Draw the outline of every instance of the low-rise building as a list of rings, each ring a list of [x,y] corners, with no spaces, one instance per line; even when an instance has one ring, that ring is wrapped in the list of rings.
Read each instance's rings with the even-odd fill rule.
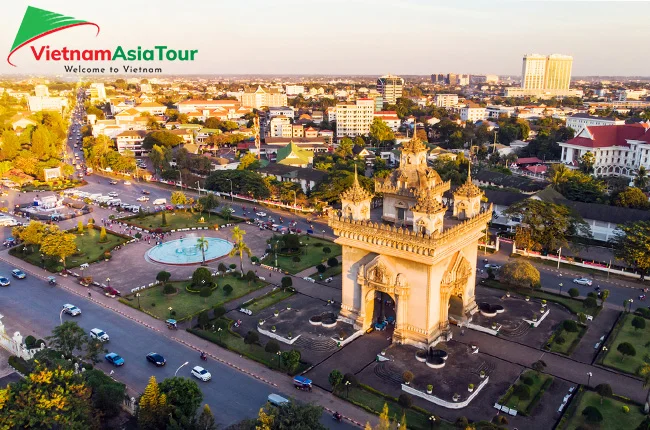
[[[118,152],[122,154],[127,150],[132,152],[137,157],[148,154],[148,151],[142,148],[142,143],[147,134],[148,134],[146,130],[127,130],[120,133],[116,136],[116,143]]]
[[[434,103],[436,107],[446,108],[456,106],[458,103],[458,94],[436,94],[434,97]]]
[[[68,106],[68,102],[67,98],[63,97],[51,97],[29,96],[28,99],[28,107],[31,112],[50,111],[56,111],[60,113]]]
[[[611,125],[625,125],[625,120],[618,120],[612,117],[605,117],[595,116],[584,113],[578,113],[566,118],[566,126],[573,129],[576,135],[580,133],[585,127],[590,126],[588,127]]]
[[[166,106],[156,102],[144,102],[135,106],[135,110],[139,112],[146,112],[152,115],[162,115],[166,112],[167,108]]]
[[[382,119],[386,124],[393,132],[397,132],[400,126],[401,122],[398,116],[396,111],[380,111],[374,113],[374,117]]]
[[[473,102],[468,102],[466,106],[460,109],[460,119],[463,121],[468,121],[475,122],[479,120],[487,119],[486,107],[482,107],[477,104]]]
[[[291,122],[289,118],[283,115],[279,115],[272,118],[269,125],[269,131],[270,137],[280,137],[289,138],[293,137],[293,133],[292,126]]]
[[[301,187],[304,193],[308,193],[316,187],[318,183],[322,182],[326,177],[328,173],[311,168],[301,168],[275,163],[271,163],[257,171],[263,176],[270,176],[281,182],[290,182],[300,184]]]
[[[276,163],[297,167],[302,167],[304,168],[309,166],[313,163],[314,153],[311,151],[301,148],[292,141],[287,145],[278,149],[276,155]]]

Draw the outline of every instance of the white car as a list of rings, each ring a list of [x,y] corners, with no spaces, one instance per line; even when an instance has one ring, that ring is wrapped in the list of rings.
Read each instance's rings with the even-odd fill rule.
[[[73,316],[77,316],[81,314],[81,310],[77,307],[71,304],[67,304],[63,305],[63,312],[69,315]]]
[[[129,181],[124,181],[124,185],[131,185],[131,182]]]
[[[90,331],[89,335],[91,339],[96,339],[102,342],[107,342],[109,341],[109,337],[107,333],[106,333],[102,330],[98,328],[94,328]]]
[[[264,212],[260,211],[261,212],[256,212],[256,215],[259,217],[265,217],[268,215]]]
[[[200,366],[196,366],[191,370],[191,374],[197,378],[203,381],[209,381],[211,378],[211,374],[205,369]]]
[[[497,270],[501,268],[501,266],[494,264],[493,264],[487,263],[489,264],[485,264],[484,268],[486,269],[490,269]]]
[[[573,283],[575,283],[581,285],[591,286],[593,282],[593,281],[587,278],[575,278],[577,279],[573,279]]]
[[[118,192],[112,191],[108,193],[108,196],[112,197],[116,197],[120,194],[116,193]]]
[[[145,196],[141,196],[137,198],[137,201],[141,202],[145,202],[150,200],[150,198]]]

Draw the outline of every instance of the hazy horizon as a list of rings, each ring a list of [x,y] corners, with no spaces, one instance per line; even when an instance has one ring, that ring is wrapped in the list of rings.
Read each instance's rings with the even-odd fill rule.
[[[634,24],[629,16],[648,16],[649,2],[540,2],[524,1],[466,2],[460,5],[420,0],[407,0],[399,2],[356,0],[303,3],[293,0],[283,0],[272,3],[255,0],[236,3],[219,3],[199,0],[182,6],[167,0],[157,1],[154,8],[141,2],[118,0],[109,3],[91,4],[77,0],[36,0],[7,3],[3,8],[4,24],[0,32],[6,58],[28,5],[97,23],[102,30],[96,38],[94,27],[80,26],[49,35],[35,42],[33,46],[67,47],[73,49],[113,49],[119,45],[127,49],[165,45],[177,49],[199,49],[195,62],[132,62],[132,66],[161,67],[164,75],[278,75],[375,76],[390,73],[401,75],[425,76],[435,73],[491,74],[516,76],[520,74],[522,56],[528,53],[573,55],[573,76],[645,77],[650,74],[641,41],[650,39],[650,27]],[[5,61],[0,61],[0,75],[75,75],[64,71],[63,64],[96,67],[126,64],[122,62],[37,62],[28,45],[15,53],[11,60],[19,67],[13,67]],[[618,36],[606,28],[625,29],[624,35]],[[157,75],[142,73],[143,77]]]

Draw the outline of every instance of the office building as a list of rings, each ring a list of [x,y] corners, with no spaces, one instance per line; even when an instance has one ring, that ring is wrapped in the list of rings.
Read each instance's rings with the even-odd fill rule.
[[[263,89],[260,85],[258,88],[253,92],[243,92],[241,101],[243,106],[251,108],[260,109],[263,107],[280,106],[287,106],[288,104],[286,94],[281,92],[276,88]]]
[[[367,135],[374,118],[374,99],[364,98],[362,99],[357,99],[355,103],[342,103],[336,105],[336,126],[337,138],[347,137],[345,136],[354,137],[361,135]]]
[[[436,94],[434,97],[434,103],[436,107],[446,108],[454,106],[458,104],[458,94]]]
[[[285,90],[287,96],[296,96],[305,93],[305,89],[303,85],[286,85]]]
[[[68,100],[64,97],[49,97],[30,96],[28,99],[28,105],[30,112],[49,111],[56,111],[60,113],[68,106]]]
[[[395,76],[389,74],[381,77],[377,81],[377,91],[382,97],[384,104],[396,104],[397,100],[402,97],[402,93],[403,89],[404,81],[401,77]]]
[[[486,119],[487,115],[486,108],[480,106],[473,102],[468,102],[468,104],[460,110],[460,119],[463,121],[469,121],[474,122]]]
[[[533,96],[544,98],[574,96],[582,97],[582,91],[570,89],[571,76],[573,57],[556,54],[546,56],[537,54],[528,54],[523,57],[522,70],[522,80],[520,88],[508,87],[505,92],[506,97],[518,97]]]
[[[270,121],[269,125],[269,129],[270,137],[282,137],[289,138],[293,137],[293,133],[292,126],[290,119],[286,116],[282,115],[278,115],[273,117]]]

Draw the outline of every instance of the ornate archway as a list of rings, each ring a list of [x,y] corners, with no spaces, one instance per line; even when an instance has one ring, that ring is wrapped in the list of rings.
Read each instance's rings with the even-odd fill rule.
[[[439,322],[441,330],[447,330],[449,325],[449,319],[450,301],[452,297],[460,297],[462,306],[459,314],[454,315],[455,317],[464,318],[466,313],[472,307],[474,300],[474,296],[472,292],[468,290],[468,281],[472,273],[472,266],[460,251],[454,254],[446,271],[442,278],[440,292],[440,317]]]

